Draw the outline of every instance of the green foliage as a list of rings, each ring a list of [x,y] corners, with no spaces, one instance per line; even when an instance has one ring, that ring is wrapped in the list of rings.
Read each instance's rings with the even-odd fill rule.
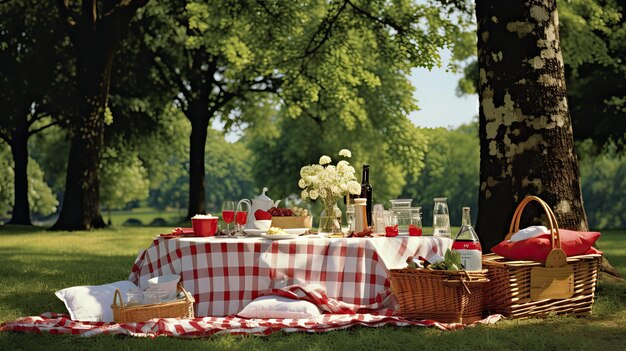
[[[593,140],[590,139],[577,143],[576,148],[579,158],[583,198],[587,216],[590,227],[599,229],[622,228],[626,227],[626,219],[624,215],[626,208],[626,165],[626,156],[623,151],[617,151],[622,148],[617,146],[615,142],[611,142],[605,147],[600,149]]]
[[[207,210],[216,213],[221,212],[221,202],[226,199],[238,200],[244,198],[251,198],[257,196],[261,191],[262,186],[255,186],[252,176],[252,157],[251,153],[241,141],[232,143],[225,141],[222,134],[210,128],[206,149],[205,166],[207,173],[205,178]]]
[[[169,108],[165,109],[159,120],[159,125],[154,132],[142,138],[143,142],[138,147],[139,157],[147,171],[150,182],[150,196],[148,202],[151,206],[161,209],[169,207],[181,208],[187,206],[188,196],[188,157],[189,150],[188,143],[188,136],[191,129],[188,121],[181,117],[181,112],[171,104]]]
[[[63,53],[68,46],[67,42],[63,40],[63,30],[53,2],[41,1],[18,0],[0,3],[0,39],[0,86],[4,87],[0,91],[0,138],[9,140],[18,127],[26,126],[26,121],[32,123],[44,116],[52,116],[61,120],[63,109],[67,109],[69,101],[66,92],[72,89],[65,75],[69,74],[65,64],[56,64],[69,61]]]
[[[625,1],[605,0],[575,0],[577,1],[559,2],[559,17],[561,24],[561,40],[566,70],[568,94],[568,102],[573,123],[574,138],[580,141],[591,137],[598,143],[604,143],[611,139],[623,139],[626,132],[626,68],[623,61],[626,56],[626,23],[624,19],[626,12],[626,5]]]
[[[100,197],[101,203],[109,209],[121,209],[128,203],[134,201],[139,201],[147,199],[150,182],[146,177],[147,172],[137,154],[133,152],[119,152],[112,148],[104,149],[101,165]]]
[[[348,127],[367,120],[369,116],[360,89],[373,89],[381,86],[383,77],[377,71],[376,62],[384,62],[392,72],[407,74],[412,67],[432,67],[440,64],[438,49],[452,45],[461,31],[459,24],[465,24],[463,15],[448,17],[444,7],[419,4],[409,1],[382,2],[376,1],[367,3],[314,1],[298,2],[269,1],[262,4],[251,2],[229,2],[229,6],[192,0],[187,6],[191,35],[185,40],[189,50],[202,49],[223,66],[224,90],[233,92],[249,83],[246,79],[253,77],[261,84],[269,81],[280,82],[279,94],[285,105],[287,116],[296,117],[304,113],[313,113],[320,121],[339,117]]]
[[[478,127],[476,121],[468,125],[463,125],[455,130],[449,131],[441,128],[435,129],[428,129],[428,148],[424,161],[425,165],[419,178],[407,184],[404,188],[400,197],[413,198],[413,206],[422,206],[423,225],[432,224],[432,216],[433,198],[442,196],[447,197],[450,214],[451,224],[460,224],[461,214],[461,207],[470,206],[473,218],[477,213],[477,205],[479,185],[479,150]]]
[[[0,216],[4,216],[11,209],[14,199],[14,188],[13,181],[14,173],[11,158],[11,154],[6,143],[0,143]]]
[[[31,211],[36,214],[46,216],[56,212],[59,203],[56,196],[46,182],[43,170],[34,159],[29,158],[27,171],[28,175],[28,187],[29,185],[28,199]],[[4,142],[0,146],[0,216],[5,215],[12,207],[14,200],[14,175],[13,171],[14,167],[10,150]]]
[[[625,48],[624,39],[626,28],[623,21],[623,4],[615,0],[571,0],[558,3],[561,45],[566,63],[575,77],[578,73],[578,69],[585,64],[596,64],[607,67],[612,67],[617,71],[626,72],[616,52]]]
[[[67,160],[69,152],[69,137],[67,131],[56,126],[34,135],[29,140],[29,151],[30,155],[45,171],[45,181],[57,195],[62,194],[64,190],[67,167]]]
[[[182,117],[182,111],[171,105],[161,116],[159,122],[160,126],[156,128],[154,133],[144,137],[144,142],[139,145],[138,152],[139,158],[147,171],[147,176],[150,180],[150,193],[148,201],[150,205],[162,210],[169,207],[184,208],[188,205],[189,179],[189,136],[191,129],[189,121]],[[209,127],[205,149],[205,163],[206,175],[205,179],[207,207],[207,211],[219,211],[222,201],[229,196],[234,199],[248,198],[254,195],[258,189],[253,188],[251,177],[251,157],[250,153],[241,142],[231,143],[226,141],[223,134]]]
[[[461,255],[458,251],[447,249],[444,255],[444,260],[434,263],[432,263],[426,267],[431,269],[438,270],[455,270],[453,271],[464,269],[463,265],[461,261]]]
[[[412,106],[411,89],[405,78],[389,76],[390,79],[383,79],[380,89],[364,89],[360,91],[366,102],[364,106],[369,116],[369,120],[356,122],[354,126],[339,118],[323,120],[309,114],[297,119],[289,118],[285,109],[278,114],[276,121],[272,121],[249,128],[249,146],[255,155],[253,170],[258,184],[267,185],[275,198],[283,198],[301,193],[298,187],[299,171],[303,165],[316,163],[322,154],[334,155],[338,149],[346,148],[352,151],[351,164],[355,166],[359,180],[360,164],[370,164],[370,181],[374,189],[374,202],[381,203],[398,195],[407,179],[416,178],[424,165],[423,160],[426,147],[426,138],[421,131],[412,124],[403,113]]]

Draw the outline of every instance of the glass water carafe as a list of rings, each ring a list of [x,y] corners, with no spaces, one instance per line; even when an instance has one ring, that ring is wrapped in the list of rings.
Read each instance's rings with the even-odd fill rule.
[[[447,202],[447,198],[443,197],[434,198],[433,221],[433,236],[438,237],[451,237],[450,227],[449,212]]]

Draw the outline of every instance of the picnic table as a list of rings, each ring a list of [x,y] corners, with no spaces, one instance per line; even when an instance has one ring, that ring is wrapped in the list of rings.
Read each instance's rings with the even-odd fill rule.
[[[255,237],[236,238],[198,237],[155,238],[149,247],[139,253],[132,268],[129,279],[143,288],[148,286],[147,280],[152,277],[169,274],[179,274],[184,288],[192,294],[196,301],[194,307],[196,317],[213,316],[217,317],[237,314],[250,302],[269,290],[300,284],[319,284],[326,292],[329,297],[353,305],[355,311],[373,311],[385,308],[395,308],[395,302],[391,294],[388,273],[390,269],[405,268],[407,256],[429,256],[433,253],[441,254],[451,247],[452,240],[447,238],[401,236],[395,237],[353,238],[331,238],[302,236],[287,240],[271,240]]]

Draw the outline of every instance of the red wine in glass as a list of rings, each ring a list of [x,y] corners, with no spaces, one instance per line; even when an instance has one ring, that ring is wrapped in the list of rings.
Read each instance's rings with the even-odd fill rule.
[[[233,210],[223,210],[222,213],[223,221],[228,224],[232,222],[234,222],[233,221],[235,217],[235,211]]]
[[[236,212],[236,223],[239,225],[245,225],[247,221],[247,212],[245,211],[240,211]]]
[[[235,215],[235,205],[234,201],[230,200],[228,200],[223,202],[222,207],[222,217],[223,221],[227,224],[226,234],[230,233],[230,223],[234,221]]]

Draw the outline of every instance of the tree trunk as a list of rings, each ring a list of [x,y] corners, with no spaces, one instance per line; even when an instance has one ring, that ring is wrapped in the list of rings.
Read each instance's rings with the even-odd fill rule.
[[[51,230],[86,230],[105,226],[100,210],[99,187],[99,171],[101,152],[103,145],[105,111],[108,97],[112,63],[115,50],[137,9],[145,5],[148,0],[111,1],[98,3],[94,0],[82,0],[81,5],[81,14],[75,14],[67,1],[57,1],[61,17],[65,22],[76,53],[78,95],[77,99],[78,107],[72,123],[72,134],[64,199],[59,218]]]
[[[28,178],[27,174],[28,152],[27,146],[28,140],[28,131],[27,118],[24,116],[19,122],[14,135],[11,141],[11,149],[14,162],[14,201],[11,220],[10,219],[9,224],[32,225],[30,217],[30,210],[28,196]]]
[[[477,227],[484,248],[488,250],[503,239],[508,230],[515,207],[527,195],[537,195],[551,206],[561,227],[576,230],[587,230],[587,221],[582,202],[578,164],[573,148],[572,127],[567,105],[563,63],[559,39],[556,1],[518,0],[505,1],[495,0],[477,0],[476,7],[478,29],[479,95],[480,102],[479,119],[480,147],[480,185]],[[529,207],[522,219],[522,225],[539,224],[542,213],[537,206]]]
[[[187,114],[187,118],[191,121],[192,129],[190,137],[190,168],[189,201],[187,218],[190,218],[196,214],[204,214],[206,211],[205,188],[204,179],[205,181],[205,164],[204,162],[207,131],[210,119],[208,111],[208,103],[203,103],[200,101],[191,102]]]
[[[104,118],[108,95],[112,62],[114,51],[114,46],[102,45],[104,33],[94,33],[92,37],[83,37],[77,48],[78,88],[80,96],[78,100],[78,117],[74,119],[64,198],[59,218],[51,230],[87,230],[104,227],[105,223],[101,215],[99,193],[99,168],[104,132]]]
[[[100,228],[105,226],[100,210],[99,191],[99,173],[100,155],[103,143],[104,127],[104,112],[106,104],[106,97],[93,94],[85,94],[82,98],[80,113],[82,117],[75,126],[71,141],[67,172],[66,185],[64,199],[59,218],[51,230],[87,230],[95,228]],[[100,72],[102,79],[98,82],[94,81],[94,77],[81,85],[94,84],[103,89],[108,85],[108,75],[110,71]]]

